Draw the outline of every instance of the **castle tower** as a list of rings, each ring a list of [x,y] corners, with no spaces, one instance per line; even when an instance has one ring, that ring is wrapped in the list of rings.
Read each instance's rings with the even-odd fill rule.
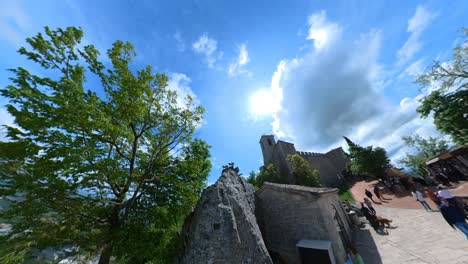
[[[275,139],[273,135],[262,135],[262,136],[259,143],[260,143],[263,156],[264,164],[265,165],[266,165],[273,161],[272,160],[273,151],[276,144],[276,143]]]

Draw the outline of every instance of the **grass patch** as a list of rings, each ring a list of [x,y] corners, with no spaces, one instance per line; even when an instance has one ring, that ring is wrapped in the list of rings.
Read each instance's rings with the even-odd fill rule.
[[[347,201],[351,203],[354,203],[355,201],[350,190],[348,190],[346,191],[341,193],[340,191],[339,196],[340,201]]]
[[[339,187],[339,197],[340,201],[347,201],[354,204],[355,200],[348,186],[346,185],[342,185],[344,186]]]

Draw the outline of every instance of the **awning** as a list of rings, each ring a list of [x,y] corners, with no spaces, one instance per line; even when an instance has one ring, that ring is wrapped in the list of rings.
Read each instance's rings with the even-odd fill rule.
[[[426,165],[428,165],[438,162],[440,160],[437,156],[437,158],[435,158],[425,162]]]

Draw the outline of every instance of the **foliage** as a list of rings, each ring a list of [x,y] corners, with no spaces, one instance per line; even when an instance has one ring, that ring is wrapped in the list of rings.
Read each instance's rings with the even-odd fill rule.
[[[351,160],[351,169],[353,173],[360,174],[369,174],[375,177],[380,178],[385,175],[385,170],[390,167],[390,160],[389,160],[386,152],[384,148],[370,146],[364,147],[360,146],[356,144],[346,137],[344,137],[349,147],[349,156]]]
[[[310,166],[309,162],[308,162],[298,154],[288,155],[287,160],[291,166],[291,170],[293,177],[297,182],[297,184],[305,186],[314,187],[321,187],[320,181],[319,172],[318,170],[313,170]]]
[[[257,189],[258,189],[258,187],[256,181],[257,174],[253,171],[252,170],[249,174],[248,179],[247,177],[246,181],[251,184]]]
[[[354,197],[350,189],[349,185],[344,182],[342,182],[338,187],[338,193],[340,201],[347,201],[351,203],[354,203],[355,201]]]
[[[347,201],[354,204],[355,200],[350,190],[349,189],[345,190],[340,189],[339,192],[339,197],[340,201]]]
[[[255,185],[256,175],[257,174],[253,171],[252,170],[249,174],[248,178],[245,180],[249,183],[253,185]]]
[[[464,145],[468,145],[468,29],[464,29],[465,39],[464,43],[455,47],[452,60],[444,63],[436,61],[428,71],[417,78],[417,82],[423,87],[429,87],[431,90],[430,94],[424,97],[420,100],[421,104],[417,110],[420,115],[425,118],[432,114],[434,119],[434,123],[438,130],[452,137],[457,144]]]
[[[10,142],[0,142],[0,195],[21,194],[23,198],[15,201],[6,211],[0,212],[0,218],[15,220],[13,230],[8,236],[0,237],[0,263],[16,263],[28,257],[31,248],[77,244],[82,251],[101,255],[100,263],[108,263],[112,255],[117,261],[140,263],[152,259],[169,260],[174,241],[186,214],[190,211],[201,192],[211,167],[209,147],[203,140],[193,139],[194,130],[201,121],[204,109],[194,104],[189,96],[182,105],[175,91],[168,89],[166,75],[153,72],[151,66],[135,71],[130,68],[135,52],[131,43],[116,41],[106,53],[110,61],[107,65],[99,61],[99,51],[91,44],[81,48],[82,30],[74,27],[52,30],[46,27],[45,32],[27,40],[32,49],[20,48],[18,52],[42,67],[42,76],[36,75],[21,67],[11,70],[13,84],[0,90],[1,94],[10,100],[8,111],[14,116],[16,126],[6,126]],[[91,90],[84,87],[96,86]]]
[[[414,154],[406,153],[405,157],[398,161],[404,166],[409,168],[414,173],[422,175],[426,174],[422,164],[429,159],[435,156],[440,153],[447,151],[449,148],[449,143],[447,140],[430,137],[427,140],[418,135],[408,136],[402,137],[402,139],[408,147],[414,148],[416,151]]]
[[[269,164],[269,165],[261,167],[259,173],[256,175],[255,180],[255,184],[253,184],[259,188],[262,186],[264,182],[279,183],[284,183],[277,169],[273,164]]]

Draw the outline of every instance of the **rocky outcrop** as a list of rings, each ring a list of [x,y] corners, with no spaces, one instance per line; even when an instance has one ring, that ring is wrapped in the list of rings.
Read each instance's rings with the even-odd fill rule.
[[[253,186],[240,177],[235,169],[225,168],[221,176],[216,183],[205,189],[194,211],[186,221],[182,233],[182,245],[176,263],[213,263],[254,264],[272,263],[271,259],[263,241],[255,216],[255,199]]]

